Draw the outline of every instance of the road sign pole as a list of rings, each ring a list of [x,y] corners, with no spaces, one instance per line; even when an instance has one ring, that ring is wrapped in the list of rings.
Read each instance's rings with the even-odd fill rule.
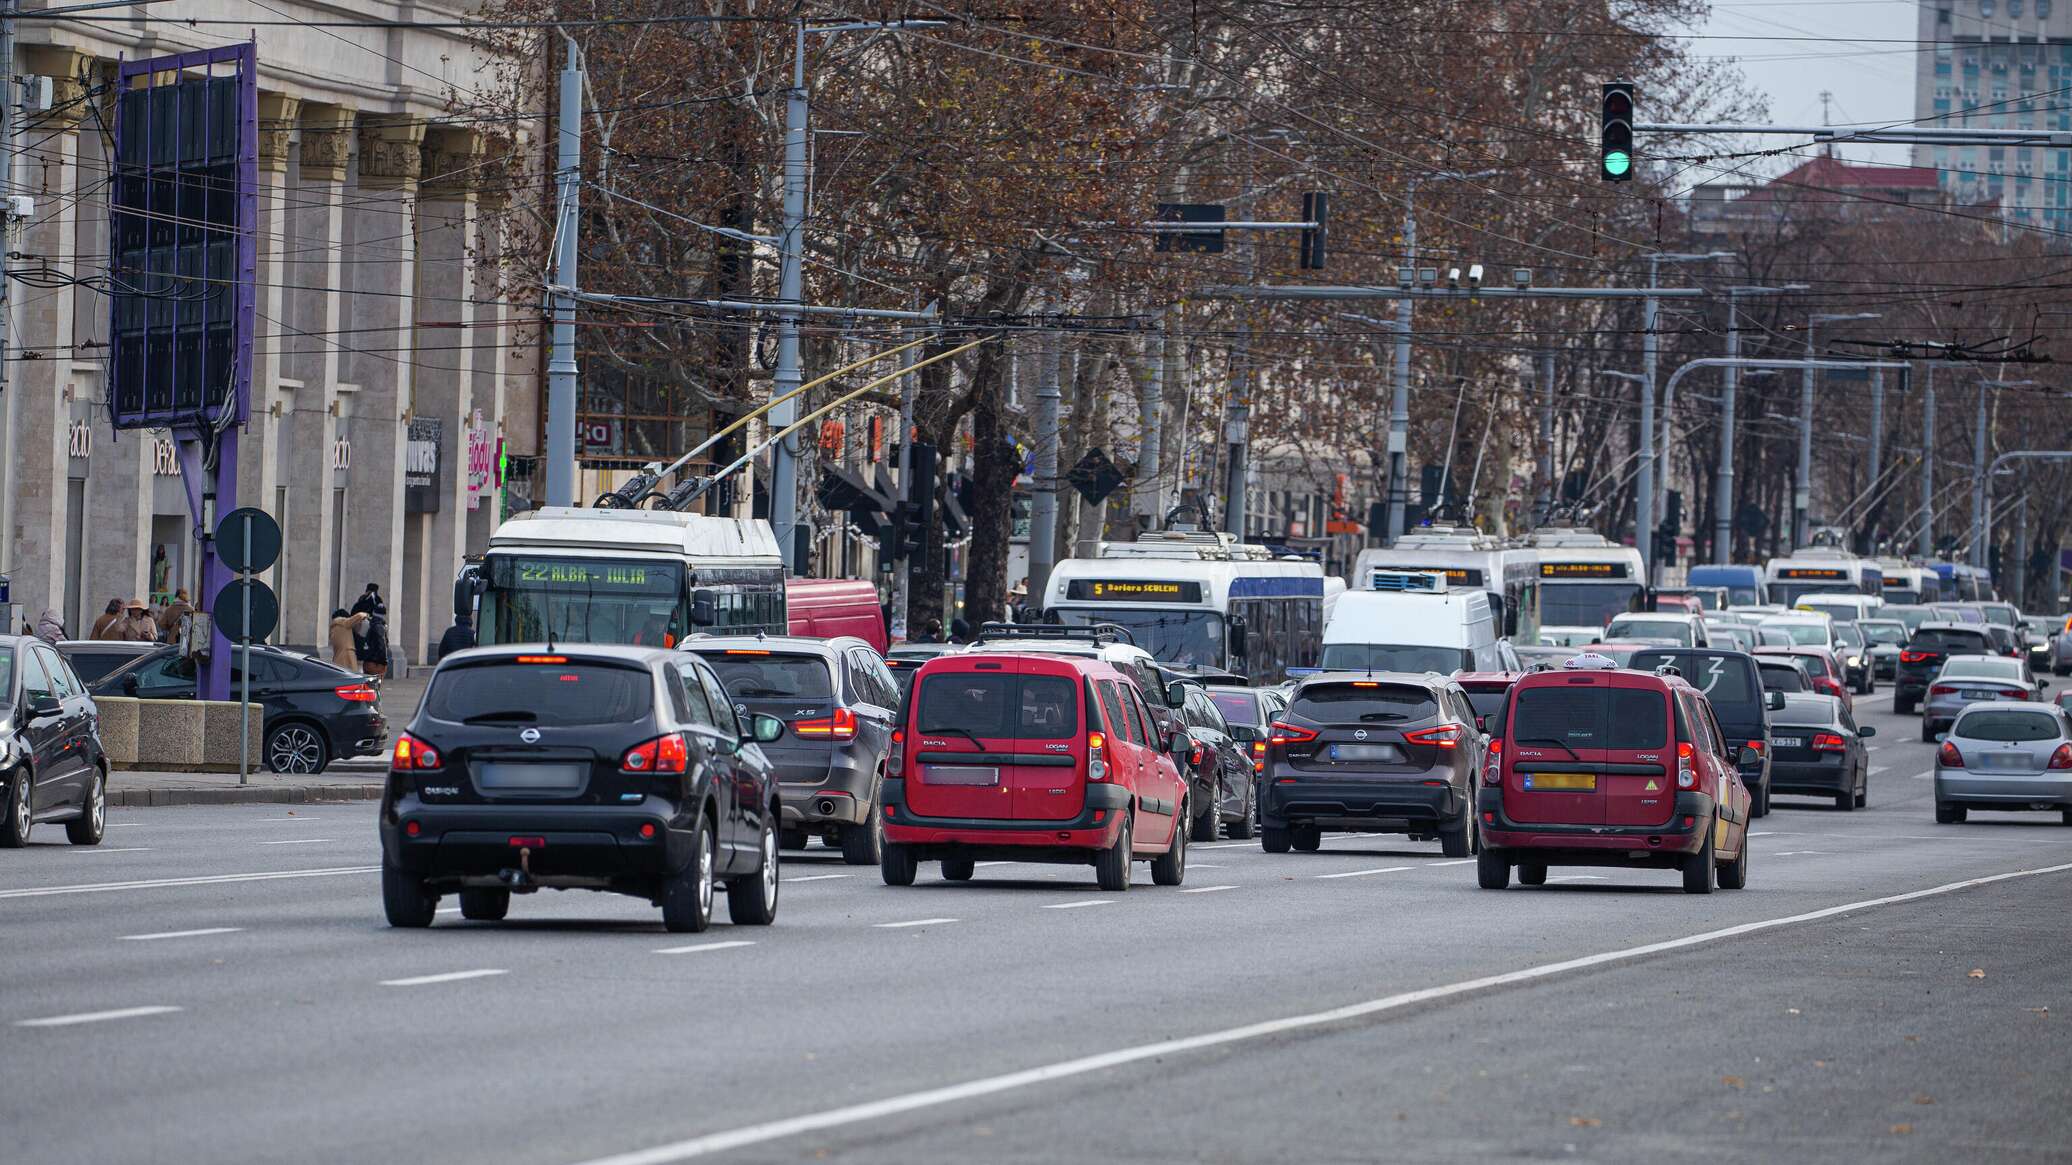
[[[251,691],[250,638],[252,592],[249,585],[240,586],[243,632],[240,638],[241,667],[239,782],[241,786],[249,783],[249,725]],[[245,546],[252,545],[252,515],[249,510],[241,515]],[[249,570],[240,572],[240,582],[248,584],[251,577]]]

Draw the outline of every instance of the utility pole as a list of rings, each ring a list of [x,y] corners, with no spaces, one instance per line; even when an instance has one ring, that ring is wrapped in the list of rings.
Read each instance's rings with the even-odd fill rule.
[[[1243,543],[1246,533],[1249,415],[1250,411],[1249,322],[1240,306],[1234,340],[1229,359],[1225,436],[1227,452],[1224,528]],[[1256,250],[1252,264],[1256,270]]]
[[[1552,513],[1560,495],[1559,484],[1554,481],[1555,467],[1553,456],[1555,358],[1552,350],[1542,350],[1538,357],[1539,370],[1542,390],[1539,420],[1539,441],[1542,479],[1545,483],[1545,500],[1539,515],[1539,523],[1544,523]]]
[[[2026,610],[2026,587],[2029,570],[2029,527],[2027,482],[2023,481],[2018,494],[2017,523],[2015,551],[2016,560],[2013,571],[2013,601],[2018,610]]]
[[[1060,335],[1052,328],[1041,333],[1039,382],[1036,395],[1036,443],[1029,546],[1029,579],[1030,601],[1041,605],[1047,592],[1047,583],[1055,561],[1059,473]]]
[[[780,268],[777,359],[773,386],[776,397],[782,398],[801,384],[798,308],[802,302],[802,233],[805,215],[808,105],[804,79],[806,24],[801,20],[796,26],[792,83],[787,91],[783,187],[783,219],[779,237]],[[807,575],[809,564],[798,539],[797,444],[795,435],[779,442],[771,452],[770,521],[780,554],[793,576]],[[788,400],[774,408],[768,422],[778,431],[790,426],[796,418],[796,402]]]
[[[1935,553],[1933,532],[1934,520],[1933,506],[1935,443],[1935,399],[1934,366],[1931,362],[1926,368],[1923,401],[1923,441],[1919,539],[1918,548],[1922,559],[1932,559]]]
[[[1643,335],[1644,351],[1643,378],[1639,393],[1639,452],[1635,488],[1635,546],[1642,564],[1642,581],[1652,588],[1655,579],[1652,540],[1656,449],[1655,444],[1655,380],[1657,364],[1657,344],[1656,337],[1657,301],[1652,295],[1643,301]],[[1649,256],[1649,289],[1657,287],[1659,257]]]
[[[1987,564],[1986,539],[1988,494],[1986,477],[1987,409],[1986,384],[1982,381],[1977,388],[1976,419],[1974,449],[1973,514],[1969,560],[1973,566],[1983,566]]]
[[[916,393],[915,378],[911,371],[916,358],[914,350],[909,350],[902,358],[902,368],[908,373],[900,379],[901,388],[898,437],[897,485],[899,492],[894,504],[904,513],[908,510],[907,500],[913,494],[911,449],[913,429],[914,398]],[[893,583],[889,637],[897,642],[908,637],[908,610],[912,567],[904,548],[904,522],[895,525],[899,533]]]
[[[1873,369],[1872,398],[1869,434],[1869,482],[1874,489],[1881,477],[1884,413],[1884,385],[1882,369]],[[1874,528],[1870,533],[1875,534]]]
[[[549,506],[573,506],[576,463],[575,415],[577,366],[574,353],[576,288],[578,276],[578,252],[582,98],[582,71],[576,42],[567,36],[565,66],[559,77],[555,268],[551,297],[552,321],[547,400],[545,502]]]
[[[1732,562],[1734,506],[1734,469],[1736,408],[1740,366],[1731,363],[1725,367],[1721,420],[1720,443],[1714,502],[1713,563],[1727,566]],[[1739,358],[1739,338],[1737,293],[1745,289],[1729,288],[1726,339],[1726,356],[1731,360]]]
[[[15,464],[17,410],[9,381],[11,334],[11,262],[13,221],[11,217],[0,213],[0,578],[8,578],[13,568],[13,537],[16,487]],[[16,0],[6,0],[0,11],[0,197],[14,193],[15,118],[13,109],[18,90],[14,83],[16,48]],[[10,608],[0,603],[0,615]]]
[[[1813,412],[1816,367],[1808,363],[1802,373],[1797,481],[1794,489],[1792,546],[1795,550],[1810,543],[1810,513]],[[1816,359],[1815,330],[1820,323],[1879,318],[1879,313],[1856,313],[1834,314],[1821,313],[1810,315],[1806,331],[1805,357],[1809,361]]]

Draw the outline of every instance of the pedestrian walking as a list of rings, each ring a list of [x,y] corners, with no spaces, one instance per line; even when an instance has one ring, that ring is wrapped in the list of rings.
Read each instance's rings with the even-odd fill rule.
[[[1028,580],[1025,576],[1009,593],[1009,614],[1012,622],[1023,623],[1031,621],[1031,612],[1028,601]]]
[[[476,636],[469,614],[465,611],[456,612],[453,624],[443,633],[438,646],[438,656],[442,659],[453,653],[471,648],[476,645]]]
[[[360,651],[361,668],[366,674],[377,677],[386,676],[390,662],[389,643],[386,630],[387,620],[381,613],[369,614],[369,621],[364,629]]]
[[[188,592],[184,587],[176,591],[173,600],[158,614],[159,637],[162,642],[178,643],[184,635],[186,623],[194,611]]]
[[[361,596],[356,600],[351,609],[351,613],[385,617],[387,613],[386,605],[379,592],[378,583],[368,582]]]
[[[158,624],[152,617],[148,604],[140,598],[133,598],[126,604],[121,620],[118,625],[119,633],[116,637],[123,641],[134,642],[156,642],[158,638]]]
[[[67,637],[65,629],[58,612],[53,608],[45,608],[37,620],[35,636],[54,646]]]
[[[361,669],[356,649],[356,641],[361,630],[373,617],[365,613],[354,614],[342,607],[334,610],[329,630],[329,644],[334,665],[354,673],[360,673]]]
[[[103,614],[97,618],[92,626],[89,638],[96,640],[120,640],[119,627],[124,606],[119,598],[111,598],[107,603]]]

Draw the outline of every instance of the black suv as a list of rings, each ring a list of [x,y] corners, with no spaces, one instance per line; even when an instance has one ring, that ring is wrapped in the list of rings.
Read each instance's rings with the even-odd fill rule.
[[[1453,681],[1429,674],[1339,672],[1304,677],[1295,687],[1288,707],[1272,725],[1259,808],[1260,834],[1265,852],[1317,851],[1324,829],[1407,834],[1414,840],[1439,839],[1446,857],[1470,857],[1476,844],[1471,785],[1481,763],[1486,743],[1465,692]]]
[[[784,722],[785,731],[762,748],[776,769],[781,788],[780,842],[785,849],[803,849],[814,833],[841,850],[848,865],[878,865],[883,827],[878,812],[880,789],[902,693],[896,680],[869,643],[854,637],[698,636],[682,645],[710,664],[731,697],[737,714],[764,714]]]
[[[253,646],[251,699],[263,705],[262,761],[270,771],[287,774],[321,773],[333,760],[380,753],[387,741],[387,724],[378,704],[378,682],[315,658],[273,647]],[[197,660],[173,646],[162,646],[104,675],[90,685],[91,695],[192,700],[196,694]],[[243,652],[238,651],[232,661],[233,696],[243,693]]]
[[[1184,698],[1178,711],[1191,742],[1184,756],[1176,753],[1175,760],[1190,783],[1192,804],[1201,807],[1192,822],[1190,840],[1203,842],[1218,841],[1221,826],[1228,825],[1231,838],[1242,840],[1252,838],[1255,817],[1253,769],[1246,745],[1240,742],[1210,694],[1198,684],[1182,683]]]
[[[1993,655],[2002,654],[1983,625],[1940,622],[1923,622],[1912,634],[1900,654],[1894,694],[1894,713],[1910,714],[1916,711],[1930,684],[1949,656],[1970,654]]]
[[[660,906],[669,931],[703,931],[712,919],[716,884],[725,882],[733,922],[760,925],[774,921],[778,892],[778,782],[759,745],[784,731],[771,716],[738,717],[717,676],[699,656],[666,649],[594,645],[550,647],[510,645],[457,652],[439,660],[417,715],[396,741],[379,817],[384,907],[393,927],[429,926],[441,894],[458,891],[463,918],[492,921],[504,918],[512,896],[547,888],[604,890],[648,899]]]
[[[1661,648],[1638,651],[1627,665],[1635,670],[1654,672],[1665,666],[1674,666],[1685,682],[1701,691],[1710,702],[1727,746],[1727,755],[1739,758],[1740,776],[1751,795],[1751,816],[1760,817],[1769,812],[1772,783],[1772,739],[1766,713],[1784,707],[1783,694],[1767,692],[1758,659],[1744,652],[1707,649]]]

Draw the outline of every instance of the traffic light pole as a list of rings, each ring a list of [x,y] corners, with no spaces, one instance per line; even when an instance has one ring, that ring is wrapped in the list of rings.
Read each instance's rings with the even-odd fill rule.
[[[1059,473],[1059,435],[1061,335],[1051,328],[1040,331],[1039,381],[1036,396],[1036,441],[1029,549],[1029,600],[1040,608],[1045,602],[1048,581],[1055,562]]]
[[[1925,370],[1923,402],[1923,437],[1922,480],[1919,518],[1920,522],[1918,550],[1922,559],[1934,558],[1934,513],[1933,504],[1935,445],[1935,398],[1934,365],[1930,363]]]

